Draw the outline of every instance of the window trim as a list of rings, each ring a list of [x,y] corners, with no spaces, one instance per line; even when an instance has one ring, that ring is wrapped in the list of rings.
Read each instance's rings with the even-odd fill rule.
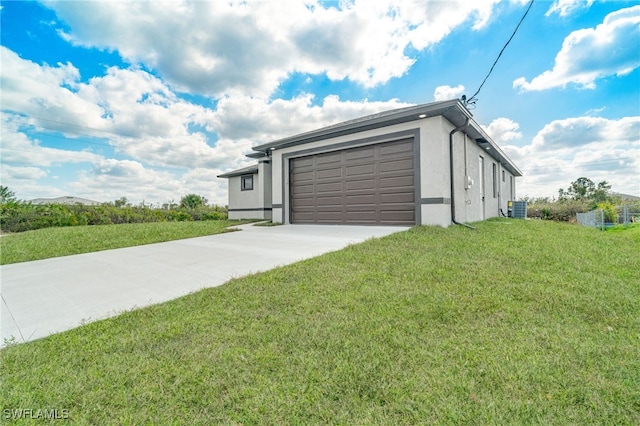
[[[250,191],[254,189],[254,183],[253,174],[247,174],[245,175],[241,175],[240,177],[240,181],[241,191]]]

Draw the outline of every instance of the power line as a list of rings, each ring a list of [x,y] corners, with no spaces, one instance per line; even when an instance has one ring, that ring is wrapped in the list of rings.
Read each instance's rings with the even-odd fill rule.
[[[518,23],[510,37],[499,53],[496,59],[490,69],[488,73],[475,93],[471,97],[467,99],[463,96],[463,101],[465,104],[473,104],[477,101],[476,97],[491,74],[506,48],[514,37],[520,26],[524,20],[532,6],[535,0],[531,0],[525,12]]]

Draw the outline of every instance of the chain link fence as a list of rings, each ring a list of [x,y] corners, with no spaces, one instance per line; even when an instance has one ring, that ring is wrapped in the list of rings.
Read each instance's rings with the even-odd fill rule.
[[[627,225],[633,223],[640,223],[640,211],[637,211],[625,205],[626,206],[616,207],[616,213],[617,217],[613,222],[610,217],[608,222],[604,209],[593,210],[586,213],[576,213],[577,222],[582,225],[605,230],[603,229],[619,224]]]

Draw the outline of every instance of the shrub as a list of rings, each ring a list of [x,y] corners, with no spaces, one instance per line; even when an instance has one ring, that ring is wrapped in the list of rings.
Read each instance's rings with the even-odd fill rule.
[[[541,201],[534,201],[532,204],[528,205],[527,212],[527,216],[530,218],[568,222],[574,222],[576,217],[576,213],[583,213],[590,210],[590,204],[588,201],[576,200],[565,200],[552,202],[547,200],[543,200]]]
[[[608,202],[605,202],[597,204],[596,208],[604,211],[604,218],[605,222],[610,223],[617,223],[618,219],[618,216],[616,208],[612,203]]]
[[[146,205],[134,206],[128,204],[119,206],[109,203],[96,206],[51,204],[41,205],[32,205],[31,203],[12,200],[0,204],[0,228],[5,232],[19,232],[57,226],[97,225],[152,222],[216,220],[225,220],[228,216],[226,207],[200,205],[195,208],[187,208],[183,207],[170,209],[154,208]]]

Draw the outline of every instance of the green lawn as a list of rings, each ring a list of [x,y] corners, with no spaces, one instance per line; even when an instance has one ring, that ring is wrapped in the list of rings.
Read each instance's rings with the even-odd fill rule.
[[[640,424],[640,228],[612,234],[568,224],[502,219],[477,223],[477,229],[420,227],[268,272],[242,278],[163,304],[141,309],[30,343],[12,346],[0,351],[0,400],[3,409],[67,409],[71,419],[80,424],[327,424]]]
[[[216,234],[227,231],[227,227],[240,224],[245,222],[230,220],[221,220],[217,221],[200,221],[166,222],[106,225],[62,227],[48,228],[6,235],[0,238],[0,264],[7,264],[98,251],[174,240]]]

